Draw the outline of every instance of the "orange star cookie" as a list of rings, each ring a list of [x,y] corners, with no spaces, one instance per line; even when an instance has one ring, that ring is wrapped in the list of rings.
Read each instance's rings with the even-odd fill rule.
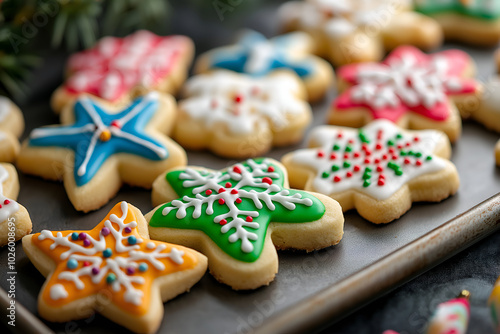
[[[189,290],[205,273],[207,266],[207,258],[196,251],[180,246],[150,240],[146,221],[139,210],[124,201],[115,206],[105,218],[91,231],[70,231],[52,232],[47,230],[23,237],[23,248],[30,259],[40,272],[48,278],[41,290],[38,300],[38,308],[41,316],[50,321],[63,322],[86,317],[97,311],[117,323],[135,332],[148,333],[155,332],[160,325],[163,313],[161,303]]]

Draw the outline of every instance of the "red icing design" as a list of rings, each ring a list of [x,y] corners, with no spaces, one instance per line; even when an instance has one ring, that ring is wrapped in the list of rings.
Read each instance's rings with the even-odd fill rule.
[[[478,84],[474,79],[464,77],[471,61],[466,53],[459,50],[449,50],[429,55],[423,53],[415,47],[409,46],[401,46],[396,49],[383,61],[379,63],[363,63],[344,66],[338,70],[338,76],[352,86],[340,95],[333,103],[333,108],[339,111],[347,111],[352,108],[362,107],[367,109],[371,112],[374,119],[384,118],[395,122],[408,112],[413,112],[437,121],[443,121],[447,119],[450,113],[449,101],[448,96],[477,92]]]
[[[121,98],[136,86],[143,86],[147,88],[155,87],[163,79],[168,76],[173,68],[179,65],[179,61],[189,48],[189,42],[186,37],[174,35],[165,37],[158,36],[148,31],[139,31],[124,38],[106,37],[102,39],[93,48],[72,55],[68,61],[67,70],[71,74],[64,86],[67,92],[75,94],[88,93],[111,101],[115,101]]]

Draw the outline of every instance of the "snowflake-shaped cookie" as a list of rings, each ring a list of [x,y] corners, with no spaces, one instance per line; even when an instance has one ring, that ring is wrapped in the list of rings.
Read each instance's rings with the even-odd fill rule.
[[[339,89],[343,92],[333,101],[328,118],[330,124],[349,126],[361,126],[373,119],[386,118],[403,127],[409,127],[413,129],[424,129],[428,128],[441,130],[447,134],[451,141],[457,140],[461,132],[461,123],[457,108],[465,114],[468,110],[468,99],[475,102],[479,89],[479,84],[472,77],[474,70],[473,60],[464,52],[457,50],[449,50],[429,55],[425,54],[413,47],[405,46],[395,49],[382,63],[367,63],[348,65],[338,69],[339,81]]]
[[[108,37],[102,38],[93,48],[72,55],[68,61],[67,68],[68,77],[65,83],[55,91],[52,100],[52,108],[59,113],[67,103],[71,103],[80,95],[84,93],[92,95],[113,103],[126,103],[130,98],[153,90],[167,93],[175,94],[182,84],[185,78],[193,56],[194,48],[192,41],[188,37],[176,35],[162,37],[147,31],[141,30],[124,38]]]
[[[153,181],[160,173],[169,168],[185,165],[186,159],[185,152],[174,142],[164,135],[173,125],[175,103],[172,97],[155,91],[137,99],[126,108],[117,112],[101,101],[97,101],[86,96],[80,97],[72,108],[66,108],[62,116],[64,125],[43,127],[33,130],[29,138],[24,144],[17,162],[20,169],[27,173],[41,176],[50,179],[63,179],[69,197],[77,210],[86,211],[94,210],[105,204],[118,190],[122,182],[147,188],[151,187]]]
[[[302,92],[302,85],[296,77],[289,73],[278,73],[262,78],[254,78],[247,75],[224,71],[216,71],[209,74],[195,76],[187,82],[184,91],[186,99],[180,102],[178,108],[180,113],[174,131],[174,137],[183,146],[190,149],[202,149],[207,148],[221,156],[236,158],[244,158],[264,154],[273,146],[280,146],[292,144],[302,139],[305,130],[312,118],[309,105],[301,98]]]
[[[415,0],[415,8],[420,12],[434,18],[442,27],[446,38],[471,44],[483,46],[495,46],[500,40],[500,1],[496,0]]]
[[[217,279],[236,289],[252,289],[271,283],[277,270],[277,256],[275,248],[282,249],[289,248],[311,250],[327,247],[339,243],[343,233],[343,219],[340,208],[336,202],[325,196],[287,188],[286,172],[280,164],[274,160],[261,158],[236,164],[222,171],[213,171],[196,168],[170,171],[156,180],[153,189],[153,204],[171,202],[158,207],[145,217],[149,220],[150,232],[153,238],[161,240],[173,240],[200,250],[208,256],[210,263],[210,270]]]
[[[446,137],[440,132],[432,130],[420,131],[405,131],[386,120],[377,120],[362,128],[357,129],[329,126],[322,126],[313,130],[310,137],[309,148],[295,151],[284,156],[283,162],[289,172],[291,185],[298,188],[325,194],[337,200],[345,211],[355,208],[366,219],[375,223],[386,223],[398,218],[410,209],[412,201],[440,201],[455,193],[459,185],[458,174],[453,164],[445,159],[450,157],[450,145]]]
[[[40,315],[49,321],[64,322],[81,318],[97,310],[105,316],[133,331],[144,333],[154,333],[161,323],[163,311],[161,303],[189,290],[205,273],[207,266],[206,258],[193,250],[180,246],[149,240],[146,222],[140,211],[125,202],[121,202],[115,206],[103,220],[91,231],[68,231],[54,232],[46,230],[23,238],[23,248],[30,259],[43,275],[48,278],[40,293],[38,307]]]
[[[224,69],[259,77],[266,76],[276,71],[283,70],[291,71],[298,75],[305,85],[309,101],[315,101],[323,97],[333,82],[334,76],[332,67],[321,58],[311,55],[312,47],[312,39],[305,33],[292,33],[278,36],[268,40],[261,34],[254,31],[246,31],[234,45],[217,48],[201,55],[196,61],[195,68],[195,73],[203,73],[216,69]]]
[[[336,66],[367,61],[379,61],[387,51],[401,45],[414,45],[423,49],[432,49],[441,44],[442,38],[441,28],[435,20],[426,16],[412,11],[412,4],[410,0],[397,1],[389,0],[306,0],[304,1],[291,1],[282,5],[279,11],[279,18],[286,31],[299,30],[309,33],[315,40],[315,53],[330,60]]]
[[[26,209],[15,201],[17,198],[19,191],[19,185],[18,176],[15,167],[8,163],[0,163],[0,246],[4,246],[8,244],[13,243],[31,232],[32,228],[32,223],[29,215]]]

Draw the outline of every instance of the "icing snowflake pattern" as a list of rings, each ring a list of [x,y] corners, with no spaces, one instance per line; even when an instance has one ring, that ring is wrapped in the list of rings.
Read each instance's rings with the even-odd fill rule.
[[[228,129],[232,134],[249,133],[253,131],[267,119],[271,124],[272,129],[279,130],[287,126],[289,118],[304,112],[304,102],[297,97],[300,91],[300,87],[296,81],[290,80],[289,76],[283,76],[277,75],[261,79],[239,76],[225,72],[217,72],[209,75],[199,75],[189,81],[186,85],[186,91],[189,97],[181,103],[181,109],[188,113],[192,118],[202,120],[208,127],[212,127],[219,123],[224,123],[228,125]]]
[[[111,114],[107,112],[90,98],[86,96],[80,97],[74,107],[75,121],[74,125],[45,127],[33,130],[30,136],[29,146],[48,147],[53,146],[69,148],[75,150],[75,162],[74,175],[77,186],[81,186],[89,182],[99,169],[102,164],[112,155],[116,153],[129,153],[157,161],[168,158],[168,151],[162,144],[146,133],[145,128],[148,122],[159,109],[158,93],[152,92],[134,101],[128,108],[117,114]]]
[[[89,93],[110,101],[115,101],[119,99],[136,86],[151,88],[156,85],[171,72],[172,68],[176,65],[187,47],[186,37],[180,36],[173,36],[161,37],[147,31],[139,31],[125,38],[106,37],[100,40],[94,48],[73,55],[68,61],[68,70],[71,74],[64,86],[67,91],[74,94]]]
[[[324,212],[324,206],[317,198],[302,191],[283,189],[283,174],[277,167],[270,164],[263,159],[251,159],[243,163],[239,163],[229,168],[225,171],[203,172],[192,169],[167,174],[167,180],[182,198],[171,202],[166,205],[153,216],[150,225],[157,227],[192,228],[205,231],[221,249],[238,260],[249,262],[255,261],[261,253],[268,225],[271,221],[282,222],[309,222],[321,218]],[[291,210],[295,213],[290,215]]]
[[[182,269],[185,255],[183,251],[164,243],[147,240],[143,240],[137,232],[137,223],[126,202],[118,203],[107,218],[92,231],[82,232],[65,231],[61,232],[53,232],[46,230],[33,236],[35,244],[42,251],[55,258],[57,263],[57,268],[47,285],[48,295],[52,301],[70,302],[79,295],[98,293],[102,288],[108,286],[113,293],[123,293],[123,300],[134,310],[139,311],[147,291],[146,286],[152,282],[148,275],[158,276]]]
[[[294,71],[298,76],[303,77],[311,75],[313,68],[311,63],[307,58],[299,59],[291,59],[289,50],[294,43],[300,44],[300,40],[296,41],[298,35],[294,34],[287,34],[268,40],[262,35],[254,31],[250,31],[245,34],[233,48],[226,50],[217,50],[210,60],[210,68],[216,68],[227,69],[236,72],[250,74],[256,76],[263,76],[269,74],[272,70],[284,68]]]
[[[443,159],[433,155],[437,143],[442,135],[436,131],[430,130],[409,132],[401,130],[391,122],[386,120],[377,120],[360,129],[334,127],[328,126],[316,128],[311,135],[311,140],[318,144],[317,148],[299,150],[293,153],[292,159],[295,163],[308,166],[315,170],[316,174],[312,184],[315,190],[327,195],[338,193],[350,190],[357,190],[379,200],[383,200],[390,197],[406,183],[417,176],[438,171],[446,167]]]
[[[352,85],[334,101],[334,108],[340,110],[358,107],[367,107],[372,113],[374,118],[385,118],[395,122],[406,113],[412,111],[434,120],[441,121],[446,120],[450,113],[449,103],[449,96],[474,92],[478,88],[474,80],[461,77],[469,62],[469,57],[463,52],[456,50],[450,50],[431,55],[426,55],[414,47],[404,46],[396,49],[382,63],[371,63],[348,65],[339,69],[338,76]]]

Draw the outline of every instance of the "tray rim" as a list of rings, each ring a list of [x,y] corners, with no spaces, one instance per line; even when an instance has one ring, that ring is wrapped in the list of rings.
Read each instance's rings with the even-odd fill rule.
[[[431,269],[500,229],[500,192],[451,219],[420,237],[342,280],[293,305],[266,319],[260,327],[254,329],[253,333],[262,334],[301,333],[337,322],[370,302],[386,294],[423,273]]]

